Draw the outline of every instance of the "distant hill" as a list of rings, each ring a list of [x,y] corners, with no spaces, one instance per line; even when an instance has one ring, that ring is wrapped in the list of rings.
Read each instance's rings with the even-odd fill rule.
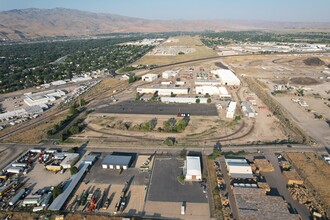
[[[4,39],[17,40],[48,36],[93,36],[99,34],[111,33],[142,32],[159,32],[182,31],[196,31],[213,30],[217,31],[226,30],[245,30],[270,28],[289,27],[294,27],[298,26],[307,28],[311,27],[330,28],[330,23],[315,23],[311,24],[305,23],[278,23],[270,22],[224,21],[213,20],[211,21],[201,20],[196,21],[178,20],[152,20],[122,16],[111,14],[86,12],[82,11],[62,8],[48,9],[40,9],[30,8],[32,9],[14,10],[0,12],[0,38]]]

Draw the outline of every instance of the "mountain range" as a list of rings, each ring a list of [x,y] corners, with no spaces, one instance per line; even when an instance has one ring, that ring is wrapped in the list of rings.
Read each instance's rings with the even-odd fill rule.
[[[161,32],[184,31],[200,31],[211,30],[215,31],[232,30],[256,30],[265,29],[269,30],[276,29],[330,29],[330,23],[324,22],[309,23],[303,22],[278,22],[256,21],[240,21],[218,20],[153,20],[138,18],[102,13],[95,13],[63,8],[43,9],[30,8],[28,9],[4,11],[0,12],[0,39],[7,40],[14,40],[31,39],[41,37],[68,36],[93,36],[99,34],[136,32]]]

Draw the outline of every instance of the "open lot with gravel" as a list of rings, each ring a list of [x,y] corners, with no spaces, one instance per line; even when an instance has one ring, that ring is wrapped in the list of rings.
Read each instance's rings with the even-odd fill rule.
[[[37,191],[38,190],[43,188],[46,187],[56,186],[62,182],[64,183],[66,181],[71,177],[70,171],[68,170],[62,174],[60,172],[56,173],[51,171],[47,171],[44,166],[44,164],[41,164],[37,162],[35,162],[31,171],[26,175],[27,180],[27,186],[33,186],[32,193]]]

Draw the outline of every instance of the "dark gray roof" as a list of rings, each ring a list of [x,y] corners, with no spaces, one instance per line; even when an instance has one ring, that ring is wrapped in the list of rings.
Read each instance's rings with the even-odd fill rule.
[[[132,156],[113,155],[107,155],[102,162],[102,165],[123,165],[121,166],[125,165],[128,166],[130,164],[132,157]]]
[[[84,164],[84,165],[79,171],[79,172],[71,177],[71,181],[67,187],[51,204],[48,209],[49,210],[56,211],[60,210],[68,198],[79,182],[83,176],[89,166],[88,164]]]
[[[96,160],[97,156],[98,155],[90,155],[86,156],[86,158],[82,161],[85,162],[92,162],[92,163]]]

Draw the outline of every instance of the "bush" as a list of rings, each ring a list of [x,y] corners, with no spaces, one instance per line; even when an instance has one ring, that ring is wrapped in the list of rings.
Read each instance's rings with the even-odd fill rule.
[[[207,103],[211,103],[212,100],[210,99],[212,98],[208,98],[207,101]]]
[[[198,104],[200,103],[200,99],[198,97],[196,100],[197,105]]]
[[[169,146],[175,146],[173,145],[177,142],[176,141],[175,137],[168,137],[164,140],[164,144],[168,145]]]

